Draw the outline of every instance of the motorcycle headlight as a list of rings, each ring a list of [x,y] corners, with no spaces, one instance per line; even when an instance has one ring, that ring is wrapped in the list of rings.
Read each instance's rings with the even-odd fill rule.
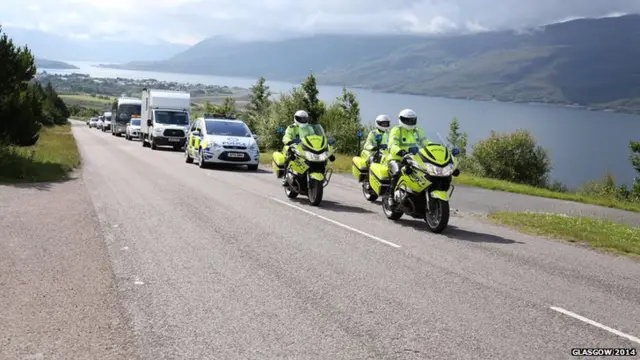
[[[432,176],[443,177],[451,176],[453,173],[455,169],[452,163],[446,166],[442,167],[437,166],[429,163],[425,163],[425,167],[427,174],[428,174]]]
[[[310,161],[320,162],[321,161],[326,161],[328,157],[328,153],[326,151],[320,154],[316,154],[308,151],[305,151],[305,158]]]

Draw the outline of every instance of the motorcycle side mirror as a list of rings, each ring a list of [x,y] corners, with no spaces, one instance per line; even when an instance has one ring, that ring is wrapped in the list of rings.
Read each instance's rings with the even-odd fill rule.
[[[328,139],[328,144],[333,146],[335,143],[335,139],[331,137],[331,138]]]
[[[382,135],[378,134],[376,135],[375,136],[375,141],[377,142],[381,142],[382,140]]]
[[[279,135],[280,134],[284,133],[284,129],[281,127],[280,127],[276,129],[276,131]]]
[[[453,156],[458,156],[460,154],[460,150],[457,148],[453,148],[451,152]]]

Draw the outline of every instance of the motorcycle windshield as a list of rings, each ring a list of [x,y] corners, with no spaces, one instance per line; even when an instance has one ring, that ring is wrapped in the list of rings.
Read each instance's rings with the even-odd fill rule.
[[[304,138],[310,136],[320,136],[324,137],[325,133],[323,127],[319,124],[311,124],[304,126],[300,126],[299,131],[300,138]]]

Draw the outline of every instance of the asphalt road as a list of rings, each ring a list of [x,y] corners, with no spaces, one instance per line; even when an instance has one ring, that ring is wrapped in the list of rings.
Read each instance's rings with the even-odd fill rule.
[[[354,179],[336,175],[325,191],[325,201],[320,209],[287,199],[274,175],[266,171],[207,169],[185,164],[182,153],[155,150],[78,125],[72,127],[83,157],[83,170],[75,193],[66,189],[66,196],[92,209],[76,219],[81,223],[97,217],[103,240],[88,239],[90,249],[106,245],[107,265],[95,260],[96,266],[109,268],[117,294],[102,294],[119,305],[129,326],[119,333],[134,333],[135,343],[127,347],[129,337],[115,338],[142,359],[210,359],[265,358],[320,359],[563,359],[571,357],[572,347],[640,347],[640,263],[564,243],[528,236],[485,223],[468,214],[502,208],[599,213],[633,222],[638,221],[636,214],[467,188],[458,188],[451,204],[460,211],[452,217],[450,229],[441,235],[429,234],[419,220],[402,220],[395,224],[385,219],[379,205],[365,202]],[[52,185],[48,192],[63,192],[68,183]],[[0,197],[10,192],[0,187]]]

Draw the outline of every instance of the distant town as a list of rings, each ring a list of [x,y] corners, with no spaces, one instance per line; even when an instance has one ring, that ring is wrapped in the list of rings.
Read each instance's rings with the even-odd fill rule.
[[[239,93],[247,93],[248,90],[244,88],[213,85],[182,83],[166,81],[161,81],[154,79],[144,79],[140,80],[123,78],[106,78],[90,77],[89,75],[76,73],[67,75],[53,74],[44,71],[36,75],[35,80],[44,83],[51,82],[53,86],[61,95],[68,94],[86,94],[101,95],[109,97],[115,97],[123,95],[136,97],[140,96],[142,89],[146,87],[157,89],[182,91],[189,92],[193,98],[212,97],[233,97],[239,95]]]

